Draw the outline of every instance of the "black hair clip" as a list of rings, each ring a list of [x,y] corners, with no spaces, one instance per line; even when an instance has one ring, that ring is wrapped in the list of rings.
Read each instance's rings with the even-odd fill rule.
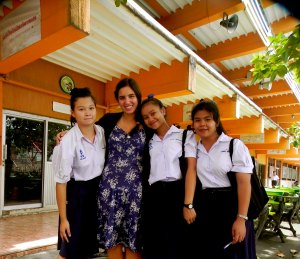
[[[150,99],[154,98],[154,94],[149,94],[148,97],[148,99]]]

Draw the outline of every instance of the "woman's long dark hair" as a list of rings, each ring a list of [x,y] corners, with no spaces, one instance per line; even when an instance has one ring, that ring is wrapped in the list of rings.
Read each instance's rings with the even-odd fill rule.
[[[118,102],[119,93],[120,89],[124,87],[128,86],[132,89],[136,96],[138,101],[138,104],[136,112],[136,118],[135,116],[136,121],[141,122],[142,122],[142,120],[140,116],[140,111],[142,99],[142,96],[139,85],[138,84],[133,78],[125,78],[121,80],[120,80],[116,86],[114,93],[115,98]]]
[[[70,106],[72,111],[74,111],[75,106],[75,102],[76,102],[78,98],[87,97],[91,97],[91,98],[96,106],[96,101],[94,97],[91,93],[90,89],[87,87],[83,87],[85,88],[76,88],[72,89],[71,93],[69,94],[71,95],[70,102]],[[76,122],[76,120],[71,114],[70,123],[71,121],[71,126],[74,126]]]
[[[220,135],[223,133],[227,134],[226,133],[225,129],[224,129],[220,119],[220,115],[219,110],[217,104],[213,101],[201,99],[199,103],[194,106],[191,113],[192,120],[193,122],[195,118],[195,114],[199,111],[204,110],[212,114],[213,115],[213,119],[216,123],[217,127],[216,128],[217,134]]]

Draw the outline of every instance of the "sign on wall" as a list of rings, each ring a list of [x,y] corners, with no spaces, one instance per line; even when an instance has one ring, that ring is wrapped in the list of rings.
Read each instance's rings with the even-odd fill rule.
[[[0,55],[1,60],[3,60],[14,54],[35,43],[41,40],[41,23],[40,4],[40,0],[31,0],[29,1],[25,1],[15,10],[10,13],[1,20],[0,25],[0,42],[1,50]]]
[[[195,104],[187,104],[183,105],[183,121],[187,121],[191,120],[191,112],[194,105]]]
[[[267,154],[286,154],[286,150],[267,150]]]
[[[260,134],[242,134],[240,135],[240,139],[245,143],[264,143],[264,134],[262,133]]]

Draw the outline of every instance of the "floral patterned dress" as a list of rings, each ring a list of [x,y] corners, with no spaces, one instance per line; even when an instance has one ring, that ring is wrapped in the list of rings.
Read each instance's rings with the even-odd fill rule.
[[[108,249],[120,244],[134,251],[141,250],[139,238],[140,234],[141,206],[142,194],[142,157],[146,139],[145,132],[143,129],[136,129],[129,135],[116,125],[109,136],[108,143],[108,154],[107,163],[101,176],[98,195],[98,224],[99,222],[98,237],[100,247]]]

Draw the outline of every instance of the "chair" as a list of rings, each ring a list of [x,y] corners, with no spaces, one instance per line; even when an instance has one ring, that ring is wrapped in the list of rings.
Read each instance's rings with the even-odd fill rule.
[[[280,228],[285,229],[292,231],[292,232],[295,238],[297,236],[296,231],[293,226],[292,223],[292,221],[295,215],[297,215],[298,212],[300,207],[300,196],[296,195],[294,196],[290,196],[284,197],[285,203],[285,208],[282,215],[280,225],[281,223],[282,221],[286,221],[289,223],[289,227],[280,226]]]
[[[268,204],[266,204],[266,205],[262,211],[261,212],[258,218],[254,220],[255,229],[255,233],[256,241],[260,236],[263,231],[264,231],[267,220],[268,220],[269,210]]]
[[[299,223],[300,223],[300,207],[296,213],[296,215],[295,215]]]
[[[282,220],[282,216],[284,212],[285,204],[284,197],[282,196],[275,196],[277,197],[272,197],[270,198],[275,198],[269,201],[269,209],[267,221],[266,221],[264,229],[265,230],[269,229],[270,231],[274,233],[280,237],[282,243],[286,242],[285,241],[285,236],[282,231],[281,232],[280,225]]]

